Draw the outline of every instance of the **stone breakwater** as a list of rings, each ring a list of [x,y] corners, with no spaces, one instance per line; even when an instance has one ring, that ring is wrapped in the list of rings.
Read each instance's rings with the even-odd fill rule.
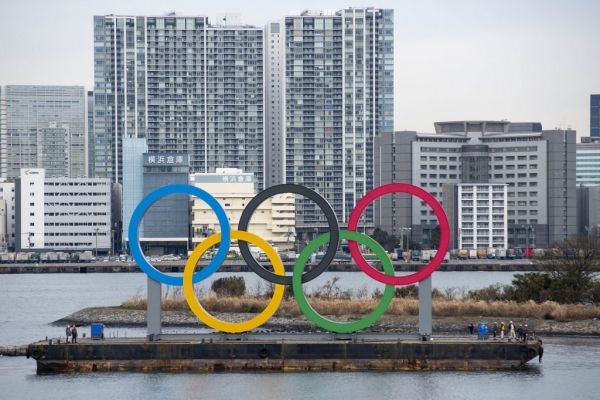
[[[56,326],[69,324],[88,325],[95,322],[104,324],[108,327],[142,327],[146,325],[146,311],[126,309],[115,307],[94,307],[80,310],[54,322]],[[527,323],[530,329],[539,335],[567,335],[600,336],[600,320],[596,319],[561,322],[552,320],[512,318],[516,325]],[[418,324],[418,316],[407,316],[385,315],[367,331],[373,332],[404,333],[414,333]],[[265,324],[261,328],[275,332],[309,332],[319,330],[316,326],[302,316],[291,318],[285,318],[274,316]],[[469,323],[477,324],[477,318],[469,317],[433,317],[433,329],[435,333],[466,334]],[[190,311],[180,311],[162,310],[162,322],[164,327],[179,327],[200,328],[204,327]],[[218,318],[233,322],[248,320],[256,314],[248,313],[214,313]],[[350,321],[361,317],[351,315],[330,317],[338,321]],[[490,322],[503,320],[508,323],[508,318],[483,318],[483,320]]]

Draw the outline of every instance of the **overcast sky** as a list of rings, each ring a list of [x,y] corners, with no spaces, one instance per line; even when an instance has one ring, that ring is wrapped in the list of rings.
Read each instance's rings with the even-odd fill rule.
[[[573,127],[581,136],[589,133],[589,94],[600,93],[600,1],[590,0],[471,0],[424,1],[386,0],[363,4],[340,1],[250,1],[232,0],[208,1],[176,0],[164,1],[150,0],[136,1],[0,0],[0,84],[54,84],[83,85],[88,89],[93,89],[93,15],[116,14],[143,15],[161,15],[170,11],[188,15],[208,15],[213,20],[216,13],[227,12],[240,13],[243,22],[262,26],[266,21],[279,19],[291,10],[370,6],[395,8],[395,128],[431,132],[434,121],[472,119],[505,119],[515,121],[540,121],[547,130],[556,127]]]

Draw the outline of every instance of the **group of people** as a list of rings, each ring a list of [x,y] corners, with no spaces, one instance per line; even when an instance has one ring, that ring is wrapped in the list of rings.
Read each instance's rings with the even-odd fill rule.
[[[502,339],[504,339],[506,335],[509,340],[513,340],[526,341],[529,329],[527,324],[519,324],[516,329],[513,321],[509,321],[509,323],[505,325],[504,320],[500,322],[496,322],[492,323],[491,332],[495,340],[498,336]],[[475,326],[471,322],[469,326],[468,325],[469,332],[472,336],[474,334]],[[487,328],[486,331],[487,334]]]
[[[66,336],[66,343],[69,343],[69,339],[71,338],[71,343],[77,343],[77,340],[78,334],[76,325],[68,325],[65,330]]]

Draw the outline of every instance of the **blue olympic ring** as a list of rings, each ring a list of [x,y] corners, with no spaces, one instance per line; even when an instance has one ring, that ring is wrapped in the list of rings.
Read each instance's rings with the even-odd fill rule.
[[[150,206],[162,197],[172,194],[186,194],[197,197],[205,202],[213,209],[219,221],[222,238],[221,243],[215,256],[209,264],[201,270],[193,275],[193,282],[197,283],[211,275],[216,271],[226,258],[230,242],[230,224],[227,216],[224,210],[217,200],[207,192],[195,186],[183,184],[174,184],[161,187],[148,194],[138,205],[134,211],[130,221],[128,233],[129,244],[131,255],[138,265],[151,279],[164,284],[174,286],[183,286],[183,277],[172,276],[162,273],[149,263],[144,256],[139,242],[138,231],[139,225],[145,213]]]

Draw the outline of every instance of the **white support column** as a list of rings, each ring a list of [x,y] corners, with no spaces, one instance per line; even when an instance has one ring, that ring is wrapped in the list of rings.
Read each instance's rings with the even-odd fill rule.
[[[419,334],[422,336],[431,336],[432,332],[432,277],[430,276],[419,282]]]
[[[159,335],[162,333],[161,328],[161,283],[156,281],[149,277],[148,276],[147,283],[147,332],[148,338],[153,338],[153,336]]]

